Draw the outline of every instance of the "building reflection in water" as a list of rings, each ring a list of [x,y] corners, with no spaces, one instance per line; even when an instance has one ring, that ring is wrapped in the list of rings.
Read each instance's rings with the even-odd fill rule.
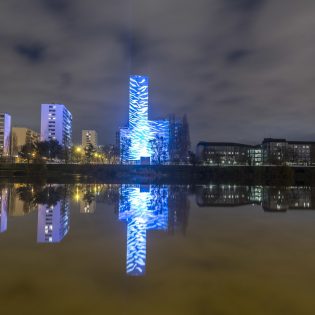
[[[38,203],[38,213],[37,236],[37,243],[57,243],[61,241],[67,234],[69,230],[70,204],[66,186],[56,185],[49,185],[40,191],[36,199]]]
[[[119,211],[119,220],[127,222],[127,261],[126,272],[130,275],[142,275],[145,273],[146,263],[146,246],[147,230],[162,230],[166,231],[168,227],[168,186],[151,186],[129,185],[122,185],[120,190]]]
[[[0,221],[0,233],[2,233],[6,231],[7,229],[8,209],[9,192],[8,188],[2,188],[1,191],[1,197],[0,195],[1,200],[1,204]]]
[[[67,234],[69,230],[69,202],[65,201],[60,201],[55,205],[50,206],[46,205],[39,205],[38,210],[37,240],[38,243],[57,243],[61,241]]]
[[[207,186],[199,186],[196,191],[196,203],[201,207],[221,206],[228,207],[232,207],[250,204],[254,204],[262,206],[263,210],[267,212],[283,212],[289,210],[300,210],[315,209],[315,192],[313,187],[284,187],[242,186],[220,185],[209,185]]]
[[[80,184],[74,185],[55,185],[33,186],[29,184],[11,184],[2,186],[0,195],[1,201],[0,224],[0,232],[6,232],[8,216],[21,216],[37,210],[37,242],[42,243],[54,243],[61,242],[69,231],[70,213],[70,199],[76,202],[82,214],[93,214],[101,204],[113,205],[120,221],[126,222],[127,251],[126,256],[126,271],[128,275],[144,275],[146,271],[147,251],[147,241],[148,231],[159,230],[174,234],[177,230],[184,234],[187,228],[190,204],[188,197],[193,189],[197,205],[201,207],[233,207],[245,205],[260,205],[264,211],[273,212],[283,212],[288,210],[315,209],[315,192],[313,187],[274,187],[219,185],[211,185],[197,186],[193,188],[189,186],[145,185]]]

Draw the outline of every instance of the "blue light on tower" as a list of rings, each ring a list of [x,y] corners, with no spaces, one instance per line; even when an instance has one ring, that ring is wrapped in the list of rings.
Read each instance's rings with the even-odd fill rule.
[[[167,230],[168,224],[168,186],[145,186],[146,189],[139,185],[122,185],[121,189],[119,207],[119,220],[127,221],[127,244],[126,271],[128,275],[137,276],[145,275],[146,265],[146,246],[147,230]]]
[[[131,76],[130,79],[129,93],[130,93],[129,121],[129,125],[131,142],[129,157],[130,160],[139,160],[143,157],[150,157],[147,138],[150,131],[149,123],[148,118],[148,78],[141,76]]]
[[[129,90],[129,127],[120,129],[120,145],[121,159],[122,163],[127,164],[131,163],[135,164],[139,164],[141,160],[145,160],[149,159],[154,165],[157,159],[153,156],[157,155],[152,148],[152,141],[162,141],[163,149],[163,163],[169,159],[169,120],[164,120],[150,121],[148,118],[148,91],[149,81],[148,77],[136,75],[130,77]]]

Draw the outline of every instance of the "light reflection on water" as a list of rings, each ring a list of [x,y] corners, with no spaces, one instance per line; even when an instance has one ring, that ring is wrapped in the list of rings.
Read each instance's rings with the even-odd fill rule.
[[[53,184],[42,186],[36,186],[21,184],[13,184],[2,187],[1,202],[0,233],[7,231],[8,214],[15,216],[24,215],[32,211],[38,211],[37,230],[37,243],[58,243],[64,240],[70,229],[70,200],[78,202],[81,214],[93,214],[96,210],[96,203],[103,202],[114,205],[118,210],[118,217],[120,221],[126,222],[126,242],[127,246],[126,261],[126,273],[129,275],[144,276],[146,268],[147,242],[147,230],[173,231],[178,225],[182,225],[181,230],[185,231],[188,223],[189,203],[188,196],[195,196],[195,200],[198,207],[235,207],[253,204],[261,206],[263,211],[280,212],[296,209],[315,209],[314,189],[310,187],[278,187],[215,185],[199,186],[137,185],[121,184],[123,185],[93,184],[67,185]]]
[[[315,211],[315,189],[310,187],[274,187],[219,185],[198,186],[81,184],[70,185],[52,184],[42,186],[26,184],[1,185],[0,247],[2,256],[0,274],[3,284],[0,288],[0,299],[5,310],[15,309],[14,299],[27,299],[32,302],[52,305],[51,313],[60,311],[59,304],[50,304],[53,296],[68,296],[62,303],[71,303],[77,314],[83,313],[73,305],[90,308],[97,307],[92,313],[104,313],[110,308],[110,314],[136,314],[140,306],[148,314],[280,314],[284,309],[286,314],[312,314],[313,306],[312,301],[315,288],[309,280],[315,277],[315,257],[312,251],[315,246]],[[238,304],[240,312],[236,312],[232,305]],[[264,301],[276,297],[265,306]],[[166,304],[157,303],[162,297]],[[118,303],[123,298],[129,303]],[[295,282],[299,287],[299,291],[295,290]],[[234,302],[227,304],[226,299]]]

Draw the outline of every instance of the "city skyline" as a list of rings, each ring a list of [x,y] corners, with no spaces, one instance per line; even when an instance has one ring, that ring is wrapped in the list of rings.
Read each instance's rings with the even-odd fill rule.
[[[250,143],[265,137],[292,138],[299,140],[310,140],[315,138],[313,123],[315,93],[313,89],[314,78],[312,69],[314,48],[311,40],[315,22],[310,13],[315,10],[315,4],[308,1],[281,1],[271,2],[266,0],[206,1],[200,0],[193,2],[175,0],[171,3],[164,1],[155,4],[138,1],[107,3],[95,0],[88,4],[83,1],[52,0],[30,1],[25,5],[14,0],[0,5],[1,46],[0,56],[3,61],[0,76],[2,103],[1,112],[9,112],[14,118],[13,126],[25,126],[39,131],[39,116],[34,115],[41,103],[52,102],[65,104],[74,115],[74,134],[75,143],[79,141],[81,129],[94,129],[98,131],[101,143],[112,143],[117,129],[127,122],[128,96],[127,86],[129,74],[145,74],[151,78],[151,118],[156,119],[170,113],[187,114],[191,124],[193,146],[200,140],[211,141],[230,141]]]

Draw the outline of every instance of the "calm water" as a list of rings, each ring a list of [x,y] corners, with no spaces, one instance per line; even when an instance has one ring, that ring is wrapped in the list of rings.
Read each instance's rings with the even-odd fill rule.
[[[315,314],[315,189],[308,187],[296,187],[276,188],[271,187],[203,186],[151,186],[129,185],[54,185],[36,186],[21,184],[11,184],[1,186],[0,247],[1,251],[0,288],[1,313],[6,314],[162,314]]]

